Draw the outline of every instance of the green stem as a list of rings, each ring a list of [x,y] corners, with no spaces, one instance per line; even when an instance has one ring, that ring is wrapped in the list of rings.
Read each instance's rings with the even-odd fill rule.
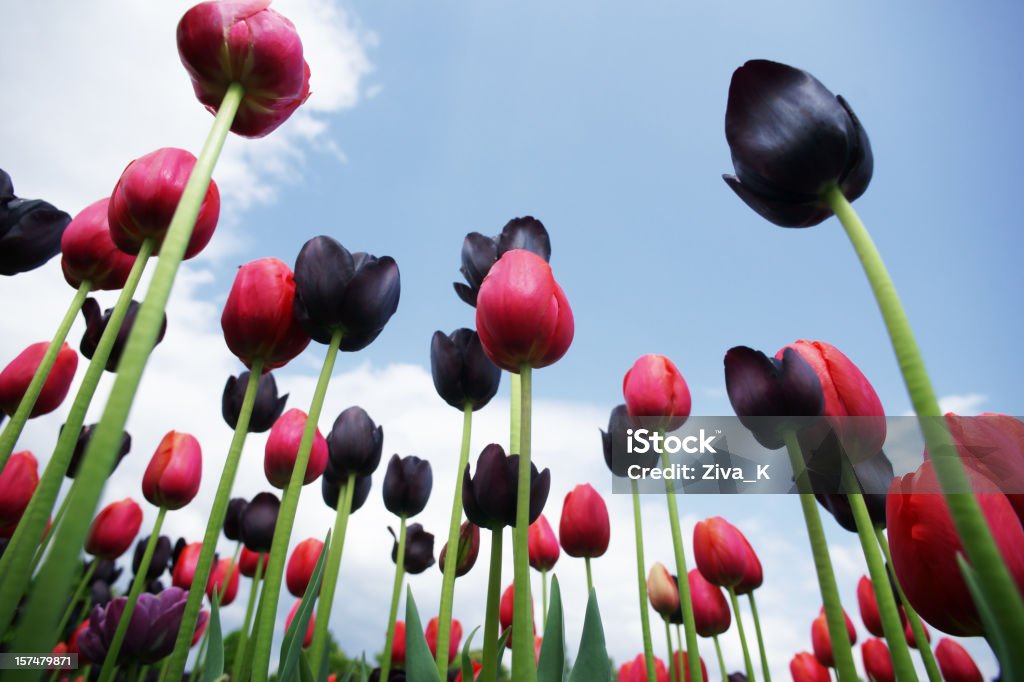
[[[33,409],[72,325],[87,296],[91,290],[91,282],[87,280],[81,283],[64,315],[11,419],[0,433],[0,472],[4,468]]]
[[[521,432],[521,423],[522,405],[521,401],[522,383],[520,374],[511,373],[510,390],[510,445],[509,454],[518,454],[520,450]]]
[[[694,652],[698,650],[696,638],[696,632],[693,607],[689,588],[688,571],[684,551],[675,491],[671,480],[665,479],[666,495],[673,543],[674,557],[676,562],[680,600],[683,613],[683,622],[685,631],[687,652]],[[689,656],[687,666],[691,680],[702,680],[699,656]],[[662,464],[667,470],[671,465],[667,450],[663,449],[662,454]]]
[[[668,649],[668,662],[670,682],[674,681],[677,682],[681,681],[679,666],[676,666],[673,656],[673,644],[671,634],[670,621],[666,618],[662,618],[665,626],[666,638]],[[653,662],[647,660],[645,652],[645,666],[647,679],[650,680],[655,677],[656,670]]]
[[[593,585],[591,565],[591,557],[585,557],[585,562],[587,583],[588,593],[593,590]]]
[[[758,643],[761,664],[765,682],[771,682],[771,677],[767,657],[759,616],[753,591],[747,593],[748,598],[755,626],[756,635]]]
[[[208,644],[209,628],[207,628],[203,634],[197,651],[192,670],[187,674],[187,682],[192,682],[199,679],[201,672],[201,668],[207,652]]]
[[[230,680],[242,680],[241,673],[243,660],[245,656],[253,614],[263,570],[262,554],[258,554],[256,571],[252,580],[250,593],[243,623],[239,633],[239,639],[237,644],[231,672]]]
[[[723,682],[728,679],[728,675],[720,643],[719,638],[716,634],[713,638],[720,670],[721,678]]]
[[[473,408],[471,403],[467,403],[463,410],[463,428],[459,464],[457,470],[455,490],[451,513],[445,566],[443,576],[439,615],[436,655],[436,662],[439,674],[443,679],[449,666],[448,656],[455,584],[459,553],[458,549],[460,528],[462,517],[462,501],[463,473],[468,464],[471,438]]]
[[[224,464],[205,533],[181,623],[170,660],[161,679],[166,680],[180,680],[183,675],[213,562],[218,538],[222,528],[248,430],[264,362],[257,358],[252,364],[237,423]]]
[[[482,666],[479,677],[480,682],[496,682],[498,672],[497,651],[499,632],[499,620],[501,581],[503,527],[491,531],[491,543],[489,573],[485,617],[484,638],[482,660]]]
[[[253,682],[266,682],[278,602],[288,549],[289,541],[294,523],[303,482],[326,393],[342,337],[341,329],[334,331],[327,349],[326,355],[314,393],[290,480],[283,492],[281,504],[274,532],[261,601],[266,605],[257,622],[253,668]]]
[[[514,680],[525,682],[535,682],[536,670],[532,624],[532,604],[528,554],[528,536],[531,469],[531,413],[532,369],[527,365],[523,365],[520,370],[521,394],[520,431],[516,518],[516,524],[513,530],[514,596],[514,611],[512,629],[512,669]]]
[[[404,575],[404,562],[406,543],[406,519],[403,514],[400,521],[400,528],[396,562],[395,574],[385,645],[381,667],[380,680],[387,680],[391,665],[394,635],[396,624],[398,607]]]
[[[752,682],[755,680],[754,670],[748,646],[738,601],[734,586],[728,586],[727,589],[733,611],[743,653],[745,668],[748,680]]]
[[[55,532],[66,512],[67,508],[68,496],[65,495],[55,515],[38,548],[34,551],[30,566],[30,573],[34,573],[38,565],[45,553]],[[19,524],[27,521],[23,515],[22,520]],[[5,572],[0,567],[0,576]],[[8,550],[9,552],[12,544],[8,544]],[[12,536],[11,543],[15,540]]]
[[[11,649],[17,651],[45,651],[48,636],[57,620],[57,609],[68,589],[75,555],[86,539],[90,521],[102,495],[105,479],[111,470],[131,407],[146,364],[164,320],[164,312],[178,268],[183,257],[211,179],[212,171],[243,96],[243,86],[233,82],[227,90],[210,133],[193,169],[166,234],[153,278],[140,309],[119,364],[117,376],[102,417],[90,441],[73,489],[68,516],[58,532],[54,548],[43,565],[29,597],[25,620],[19,625]],[[31,673],[17,671],[15,679],[32,679]]]
[[[807,476],[802,452],[795,431],[787,430],[783,434],[798,490],[813,557],[831,639],[836,671],[840,682],[855,682],[859,679],[854,664],[851,645],[846,628],[844,614],[818,508]]]
[[[968,493],[971,489],[963,464],[956,453],[922,357],[903,307],[883,260],[869,233],[852,206],[838,187],[833,186],[824,194],[824,199],[839,219],[861,262],[881,311],[913,405],[919,419],[927,448],[959,536],[970,562],[979,575],[978,583],[992,612],[994,619],[1007,641],[1024,641],[1024,601],[1013,580],[996,544],[976,498]]]
[[[546,626],[548,609],[548,589],[547,570],[541,570],[542,596],[542,627]],[[542,628],[542,635],[544,631]]]
[[[886,562],[889,576],[896,589],[917,644],[917,648],[921,657],[928,676],[929,682],[942,682],[942,677],[922,622],[919,616],[904,594],[903,589],[894,571],[890,548],[884,530],[879,526],[875,526],[875,535]]]
[[[94,558],[84,573],[77,586],[62,616],[56,631],[58,638],[61,637],[75,609],[82,597],[84,591],[90,583],[91,578],[96,568],[99,559]]]
[[[637,479],[631,479],[636,557],[638,591],[646,669],[648,682],[656,682],[653,643],[649,615],[648,598],[646,584],[644,547],[641,510]],[[670,655],[671,653],[671,639],[670,642]]]
[[[676,632],[677,652],[683,652],[683,643],[684,639],[681,625],[677,623],[675,628]],[[680,678],[683,680],[692,680],[695,678],[689,677],[689,673],[682,670],[682,658],[680,654],[680,664],[677,666],[680,670]],[[703,677],[699,677],[695,679],[703,680]],[[699,666],[699,655],[698,657],[698,668]]]
[[[311,670],[319,671],[327,638],[331,607],[334,597],[351,509],[355,485],[355,474],[349,474],[344,489],[339,492],[334,528],[320,593],[320,607],[317,614],[314,635],[312,642],[312,657]]]
[[[167,507],[161,506],[158,511],[157,517],[147,543],[139,566],[135,573],[131,588],[125,606],[110,644],[101,671],[99,682],[110,682],[115,675],[118,657],[139,597],[147,581],[146,576],[159,538],[159,534],[165,518]]]

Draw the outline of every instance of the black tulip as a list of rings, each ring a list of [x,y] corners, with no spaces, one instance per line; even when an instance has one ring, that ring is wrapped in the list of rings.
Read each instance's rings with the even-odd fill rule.
[[[433,553],[434,535],[424,530],[422,524],[414,523],[407,526],[404,562],[404,571],[409,574],[420,574],[435,563]],[[392,562],[397,563],[398,540],[393,530],[389,527],[389,531],[394,539],[394,543],[391,555]]]
[[[395,515],[409,517],[415,516],[425,508],[432,489],[432,468],[428,461],[415,456],[400,457],[396,454],[390,459],[382,487],[384,506]]]
[[[462,247],[460,271],[465,279],[466,284],[460,282],[452,283],[457,294],[466,303],[475,307],[480,286],[494,263],[505,253],[510,250],[523,249],[528,250],[550,262],[551,253],[550,238],[543,224],[538,220],[530,216],[512,218],[503,228],[500,234],[494,237],[487,237],[477,232],[467,233]]]
[[[406,682],[406,672],[402,669],[396,669],[393,668],[389,670],[387,682]],[[381,682],[380,678],[381,674],[381,668],[377,667],[371,672],[368,678],[368,682]]]
[[[172,558],[173,550],[170,539],[165,536],[159,536],[145,576],[147,580],[153,580],[160,577],[170,564]],[[132,573],[137,574],[150,536],[137,542],[132,562]]]
[[[480,528],[467,520],[461,524],[458,537],[456,558],[457,562],[455,572],[456,577],[461,577],[468,573],[474,566],[479,554],[480,544]],[[440,571],[444,573],[448,547],[447,541],[438,556],[438,563]]]
[[[92,575],[92,581],[101,581],[111,585],[117,581],[121,574],[123,569],[116,564],[113,560],[107,559],[95,559],[91,561],[96,562],[96,567]],[[92,562],[89,562],[86,566],[87,569]]]
[[[309,240],[301,249],[295,264],[295,316],[307,333],[316,341],[327,344],[337,329],[342,332],[340,350],[356,351],[366,347],[378,336],[397,309],[400,296],[400,278],[398,266],[392,257],[385,256],[380,258],[362,252],[352,253],[330,236],[318,236]]]
[[[359,476],[368,476],[376,470],[380,462],[383,442],[383,428],[376,425],[362,407],[354,406],[346,409],[337,417],[327,438],[329,457],[328,467],[339,479],[352,472]]]
[[[64,231],[72,217],[45,201],[21,199],[15,196],[10,176],[0,168],[0,274],[10,276],[29,271],[41,266],[60,252],[60,243]]]
[[[249,502],[241,519],[240,536],[243,543],[251,552],[266,553],[270,551],[280,505],[280,501],[274,493],[264,492],[258,494]]]
[[[262,433],[269,430],[284,410],[289,394],[278,397],[276,381],[272,373],[268,372],[259,378],[257,390],[247,431],[251,433]],[[222,396],[222,416],[230,428],[236,428],[244,397],[250,377],[250,372],[243,372],[238,377],[230,376],[227,381]]]
[[[651,453],[635,454],[627,453],[627,429],[634,428],[635,423],[624,404],[620,404],[611,410],[607,431],[601,431],[602,444],[605,463],[614,476],[625,477],[629,466],[636,464],[645,468],[656,467],[659,455],[651,449]]]
[[[468,464],[464,472],[463,503],[467,519],[478,526],[495,531],[505,526],[515,527],[518,484],[519,455],[507,456],[499,444],[489,444],[478,457],[475,475],[471,476]],[[539,473],[536,465],[531,462],[531,480],[529,522],[533,523],[540,515],[546,502],[550,487],[550,471],[546,469]]]
[[[83,456],[84,456],[96,424],[93,424],[82,427],[67,468],[65,475],[69,478],[74,479],[77,474]],[[113,465],[112,470],[116,470],[122,459],[130,453],[132,442],[131,436],[127,432],[123,432],[122,438],[118,453]]]
[[[430,352],[432,377],[436,391],[451,406],[462,411],[469,404],[474,411],[483,407],[493,398],[499,386],[502,371],[487,357],[476,331],[461,327],[448,336],[439,330],[432,336]]]
[[[90,586],[90,600],[93,606],[104,605],[108,603],[113,597],[110,585],[102,580],[94,580]]]
[[[87,326],[80,344],[80,351],[87,358],[92,358],[106,329],[114,308],[109,308],[101,314],[98,302],[90,296],[82,305],[82,312]],[[138,314],[140,304],[133,299],[129,304],[127,312],[115,339],[105,366],[106,371],[116,372],[122,354]],[[163,339],[168,325],[165,315],[155,344],[159,344]]]
[[[676,610],[669,616],[669,623],[682,626],[683,622],[682,603],[680,599],[680,604],[676,606]],[[678,576],[674,574],[670,574],[678,592],[679,585]]]
[[[183,537],[179,537],[175,543],[172,551],[171,568],[173,573],[173,568],[176,564],[180,555],[187,545],[187,541]]]
[[[746,204],[772,223],[785,227],[808,227],[818,224],[832,214],[823,200],[824,192],[837,185],[850,201],[861,196],[869,184],[873,170],[873,158],[867,134],[847,102],[836,96],[810,73],[782,64],[764,60],[753,60],[734,71],[729,91],[725,125],[726,135],[736,175],[723,175],[726,182]]]
[[[325,504],[336,511],[341,488],[344,483],[334,476],[328,476],[326,472],[322,478],[322,494]],[[363,506],[368,498],[372,485],[371,475],[359,476],[354,479],[355,485],[350,513],[354,513]]]
[[[884,451],[880,451],[877,455],[852,465],[858,488],[862,493],[873,525],[886,528],[886,495],[894,476],[894,469]],[[808,476],[817,501],[832,515],[842,528],[850,532],[858,532],[847,495],[842,492],[845,488],[840,480],[836,479],[830,471],[823,474],[818,466],[820,459],[817,452],[812,452],[810,456],[806,456]]]
[[[735,672],[728,675],[727,680],[729,682],[747,682],[748,679],[746,675],[740,672]]]
[[[248,501],[243,498],[230,498],[223,525],[223,531],[225,536],[228,540],[237,541],[241,539],[241,528],[242,518],[248,506]]]

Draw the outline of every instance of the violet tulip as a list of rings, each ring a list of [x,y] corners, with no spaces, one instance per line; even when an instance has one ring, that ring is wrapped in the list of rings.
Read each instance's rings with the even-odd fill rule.
[[[475,475],[471,477],[468,464],[464,472],[463,503],[467,519],[483,528],[498,530],[506,526],[514,527],[518,487],[519,455],[507,456],[500,445],[491,443],[483,450],[478,458]],[[540,515],[546,502],[550,487],[550,471],[546,468],[540,473],[531,461],[531,475],[529,520],[532,524]]]
[[[432,470],[429,462],[415,456],[400,457],[395,453],[389,462],[382,487],[383,498],[385,506],[391,513],[407,518],[417,515],[425,508],[432,489]]]

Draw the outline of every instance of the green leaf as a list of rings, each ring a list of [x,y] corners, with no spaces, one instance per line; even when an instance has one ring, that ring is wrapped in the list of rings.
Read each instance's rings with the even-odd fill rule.
[[[224,674],[224,650],[222,632],[219,613],[219,600],[216,589],[214,590],[211,605],[211,613],[209,622],[208,645],[202,672],[202,682],[213,682]]]
[[[565,659],[564,642],[564,627],[559,585],[557,577],[553,577],[551,587],[551,594],[548,615],[544,626],[543,637],[538,666],[538,682],[562,682],[564,674]]]
[[[330,637],[326,637],[324,642],[320,660],[320,668],[315,677],[316,682],[326,682],[329,674],[329,670],[330,662],[329,658],[330,641]]]
[[[298,665],[305,632],[320,590],[322,575],[330,543],[330,531],[328,531],[325,542],[310,580],[291,624],[287,630],[281,648],[278,670],[278,680],[287,681],[292,679]]]
[[[470,632],[463,648],[461,660],[462,678],[464,682],[469,682],[474,680],[474,675],[471,656],[470,657],[471,643],[475,635],[479,629],[479,625]]]
[[[306,653],[304,650],[300,652],[299,663],[299,676],[300,682],[314,682],[314,676]]]
[[[406,655],[405,670],[407,678],[419,682],[441,682],[434,658],[427,644],[415,602],[410,588],[407,588],[406,619]]]
[[[569,677],[569,682],[590,682],[611,680],[611,672],[597,599],[596,592],[592,589],[589,597],[580,645],[574,666]]]
[[[980,584],[980,579],[975,570],[967,561],[961,553],[957,553],[957,561],[979,613],[985,630],[986,638],[1000,663],[1002,679],[1018,679],[1014,674],[1019,670],[1024,670],[1024,651],[1018,646],[1011,647],[1007,641],[1004,633],[1000,630],[991,606],[986,599]]]
[[[360,671],[359,678],[360,682],[368,682],[370,670],[366,663],[365,652],[361,655],[360,666]]]
[[[503,659],[507,647],[507,643],[511,636],[511,627],[509,627],[500,635],[497,647],[498,655],[496,663],[496,670],[500,671],[502,667]]]

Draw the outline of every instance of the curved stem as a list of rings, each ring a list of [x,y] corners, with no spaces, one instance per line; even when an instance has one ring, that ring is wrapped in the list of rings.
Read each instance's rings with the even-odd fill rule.
[[[468,464],[470,447],[473,409],[471,403],[466,403],[463,412],[463,423],[460,456],[457,470],[455,490],[452,506],[441,594],[436,652],[436,662],[439,674],[443,679],[449,666],[448,656],[455,584],[459,553],[458,549],[460,529],[462,517],[462,503],[463,473]]]
[[[771,682],[771,677],[767,657],[759,616],[753,591],[747,593],[748,598],[755,626],[756,635],[758,643],[761,664],[765,682]]]
[[[668,662],[670,682],[680,682],[680,678],[681,672],[675,662],[673,655],[673,645],[669,619],[663,618],[665,628],[668,651]],[[645,653],[645,667],[648,680],[652,679],[655,675],[656,671],[654,664],[646,659]]]
[[[720,643],[719,638],[716,634],[713,638],[718,662],[719,663],[721,678],[724,681],[728,680],[728,675]]]
[[[388,680],[391,665],[394,635],[396,624],[398,607],[404,575],[404,562],[406,543],[406,519],[403,514],[400,521],[400,529],[396,559],[395,575],[384,651],[381,666],[380,680]]]
[[[644,549],[641,510],[637,479],[631,479],[636,557],[638,591],[647,678],[648,682],[656,682],[654,655],[651,628],[650,623],[645,571],[646,567]],[[671,655],[671,641],[669,637],[669,646]]]
[[[56,631],[58,638],[62,636],[65,629],[78,603],[81,599],[84,591],[89,584],[98,562],[98,559],[94,558],[84,573],[77,586],[62,616]]]
[[[334,529],[320,594],[320,608],[317,614],[314,635],[311,646],[312,656],[311,669],[319,672],[327,639],[331,608],[333,602],[342,556],[355,487],[355,474],[349,474],[345,487],[339,494]]]
[[[91,283],[87,280],[81,283],[64,315],[11,419],[0,433],[0,472],[4,468],[33,409],[72,325],[88,294],[91,290]]]
[[[516,524],[513,530],[514,596],[514,611],[512,629],[512,674],[517,681],[532,682],[536,681],[536,668],[532,627],[532,604],[528,554],[528,538],[531,467],[531,410],[532,370],[527,364],[520,368],[521,394],[520,434],[516,516]]]
[[[751,682],[755,679],[751,656],[750,655],[739,605],[734,586],[729,586],[727,588],[740,640],[744,658],[744,663],[747,677]]]
[[[485,618],[482,666],[478,680],[482,682],[495,682],[497,678],[497,651],[499,631],[499,619],[501,580],[503,527],[491,532],[491,548]]]
[[[262,553],[257,556],[257,567],[253,577],[245,615],[242,626],[239,631],[239,636],[231,671],[231,680],[241,680],[242,663],[245,656],[254,609],[264,566]]]

